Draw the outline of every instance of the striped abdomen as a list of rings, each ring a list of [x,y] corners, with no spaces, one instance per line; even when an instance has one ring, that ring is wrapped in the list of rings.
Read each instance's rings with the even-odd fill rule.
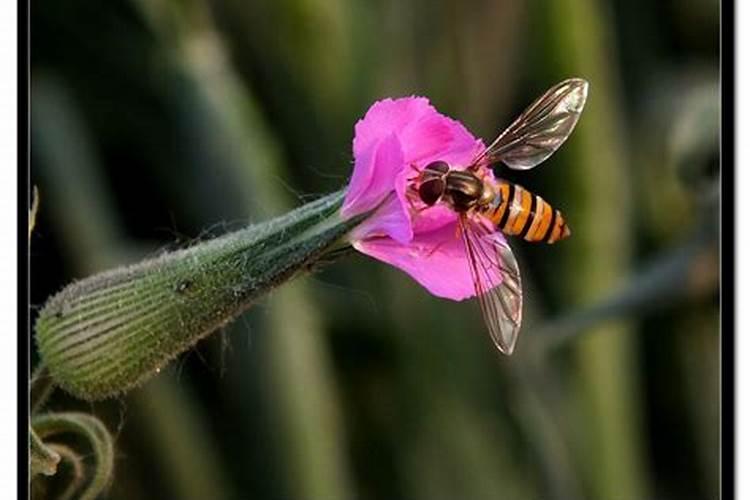
[[[569,236],[570,231],[560,211],[552,208],[550,204],[537,195],[533,194],[521,186],[500,180],[497,185],[498,193],[493,202],[482,211],[483,215],[489,218],[498,230],[507,235],[520,236],[531,242],[537,242],[544,241],[551,244]]]

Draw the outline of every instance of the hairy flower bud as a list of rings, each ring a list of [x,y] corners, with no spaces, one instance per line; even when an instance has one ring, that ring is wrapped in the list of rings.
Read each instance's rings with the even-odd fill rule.
[[[364,219],[364,215],[343,220],[337,213],[343,199],[343,193],[336,193],[307,204],[283,216],[192,247],[94,276],[70,285],[49,300],[41,312],[35,326],[38,349],[56,384],[80,398],[94,400],[114,396],[142,383],[172,359],[250,307],[257,298],[311,266],[339,243],[350,230]]]

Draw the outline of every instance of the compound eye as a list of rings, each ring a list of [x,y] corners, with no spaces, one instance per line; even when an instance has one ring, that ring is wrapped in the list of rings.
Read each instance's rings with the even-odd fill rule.
[[[445,182],[441,179],[432,179],[422,183],[419,187],[419,195],[422,202],[429,206],[435,205],[443,194],[445,189]]]
[[[447,173],[451,169],[447,162],[443,161],[435,161],[430,163],[426,166],[424,170],[432,171],[441,174]]]

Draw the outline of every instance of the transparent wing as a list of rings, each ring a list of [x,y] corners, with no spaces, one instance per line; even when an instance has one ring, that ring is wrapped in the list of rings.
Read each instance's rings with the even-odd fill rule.
[[[481,225],[470,220],[463,215],[460,219],[460,226],[478,302],[491,337],[498,349],[504,354],[509,355],[513,352],[522,321],[522,289],[518,264],[510,248],[501,235],[491,231]],[[499,281],[500,285],[492,286]]]
[[[588,81],[577,78],[571,78],[563,81],[554,86],[536,100],[472,162],[472,168],[481,164],[490,164],[501,161],[511,168],[521,170],[529,169],[543,162],[562,145],[572,132],[585,105],[588,89]]]

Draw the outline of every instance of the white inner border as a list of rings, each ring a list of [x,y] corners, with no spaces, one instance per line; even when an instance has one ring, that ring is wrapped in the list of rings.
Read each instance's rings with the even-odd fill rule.
[[[16,454],[17,408],[17,340],[18,310],[17,225],[18,189],[17,166],[17,103],[17,27],[18,19],[17,2],[2,2],[0,21],[0,67],[2,74],[0,81],[0,164],[0,216],[6,237],[0,247],[0,274],[3,278],[2,296],[0,300],[5,327],[0,337],[0,393],[0,489],[6,498],[17,498],[17,467],[19,458]],[[750,175],[741,167],[750,163],[750,97],[741,90],[750,88],[750,61],[740,56],[750,54],[750,3],[738,0],[735,4],[736,14],[736,112],[737,119],[735,131],[736,136],[735,193],[737,203],[736,212],[736,333],[736,441],[737,449],[736,464],[737,498],[750,498],[750,460],[747,453],[750,448],[750,428],[741,424],[750,421],[750,396],[741,387],[750,387],[750,363],[744,366],[740,359],[750,359],[750,342],[746,336],[750,326],[750,261],[740,259],[744,255],[750,255],[750,223],[742,217],[750,214]],[[724,429],[729,437],[732,430]]]
[[[735,190],[736,203],[735,214],[736,260],[735,276],[736,288],[735,373],[736,395],[735,433],[736,453],[736,498],[750,498],[750,459],[748,455],[750,448],[750,429],[747,424],[750,420],[750,399],[747,388],[750,387],[750,364],[744,364],[741,360],[750,357],[750,340],[747,336],[750,328],[750,260],[741,258],[750,254],[750,225],[745,217],[750,215],[750,176],[747,169],[750,164],[750,96],[747,91],[750,86],[750,63],[747,58],[750,53],[750,6],[747,1],[735,1],[736,65],[735,137],[736,145],[735,178],[736,183]],[[731,429],[723,429],[727,437],[731,437]],[[723,207],[729,211],[733,207]]]
[[[17,293],[18,273],[17,263],[18,253],[17,231],[18,195],[17,141],[18,137],[17,104],[17,52],[18,17],[17,2],[13,0],[9,2],[3,2],[0,8],[0,68],[2,75],[0,82],[0,214],[4,236],[0,250],[0,275],[3,283],[0,304],[3,329],[0,333],[0,410],[0,489],[4,498],[16,498],[18,493],[17,484],[18,461],[17,450],[17,379],[18,297]]]

